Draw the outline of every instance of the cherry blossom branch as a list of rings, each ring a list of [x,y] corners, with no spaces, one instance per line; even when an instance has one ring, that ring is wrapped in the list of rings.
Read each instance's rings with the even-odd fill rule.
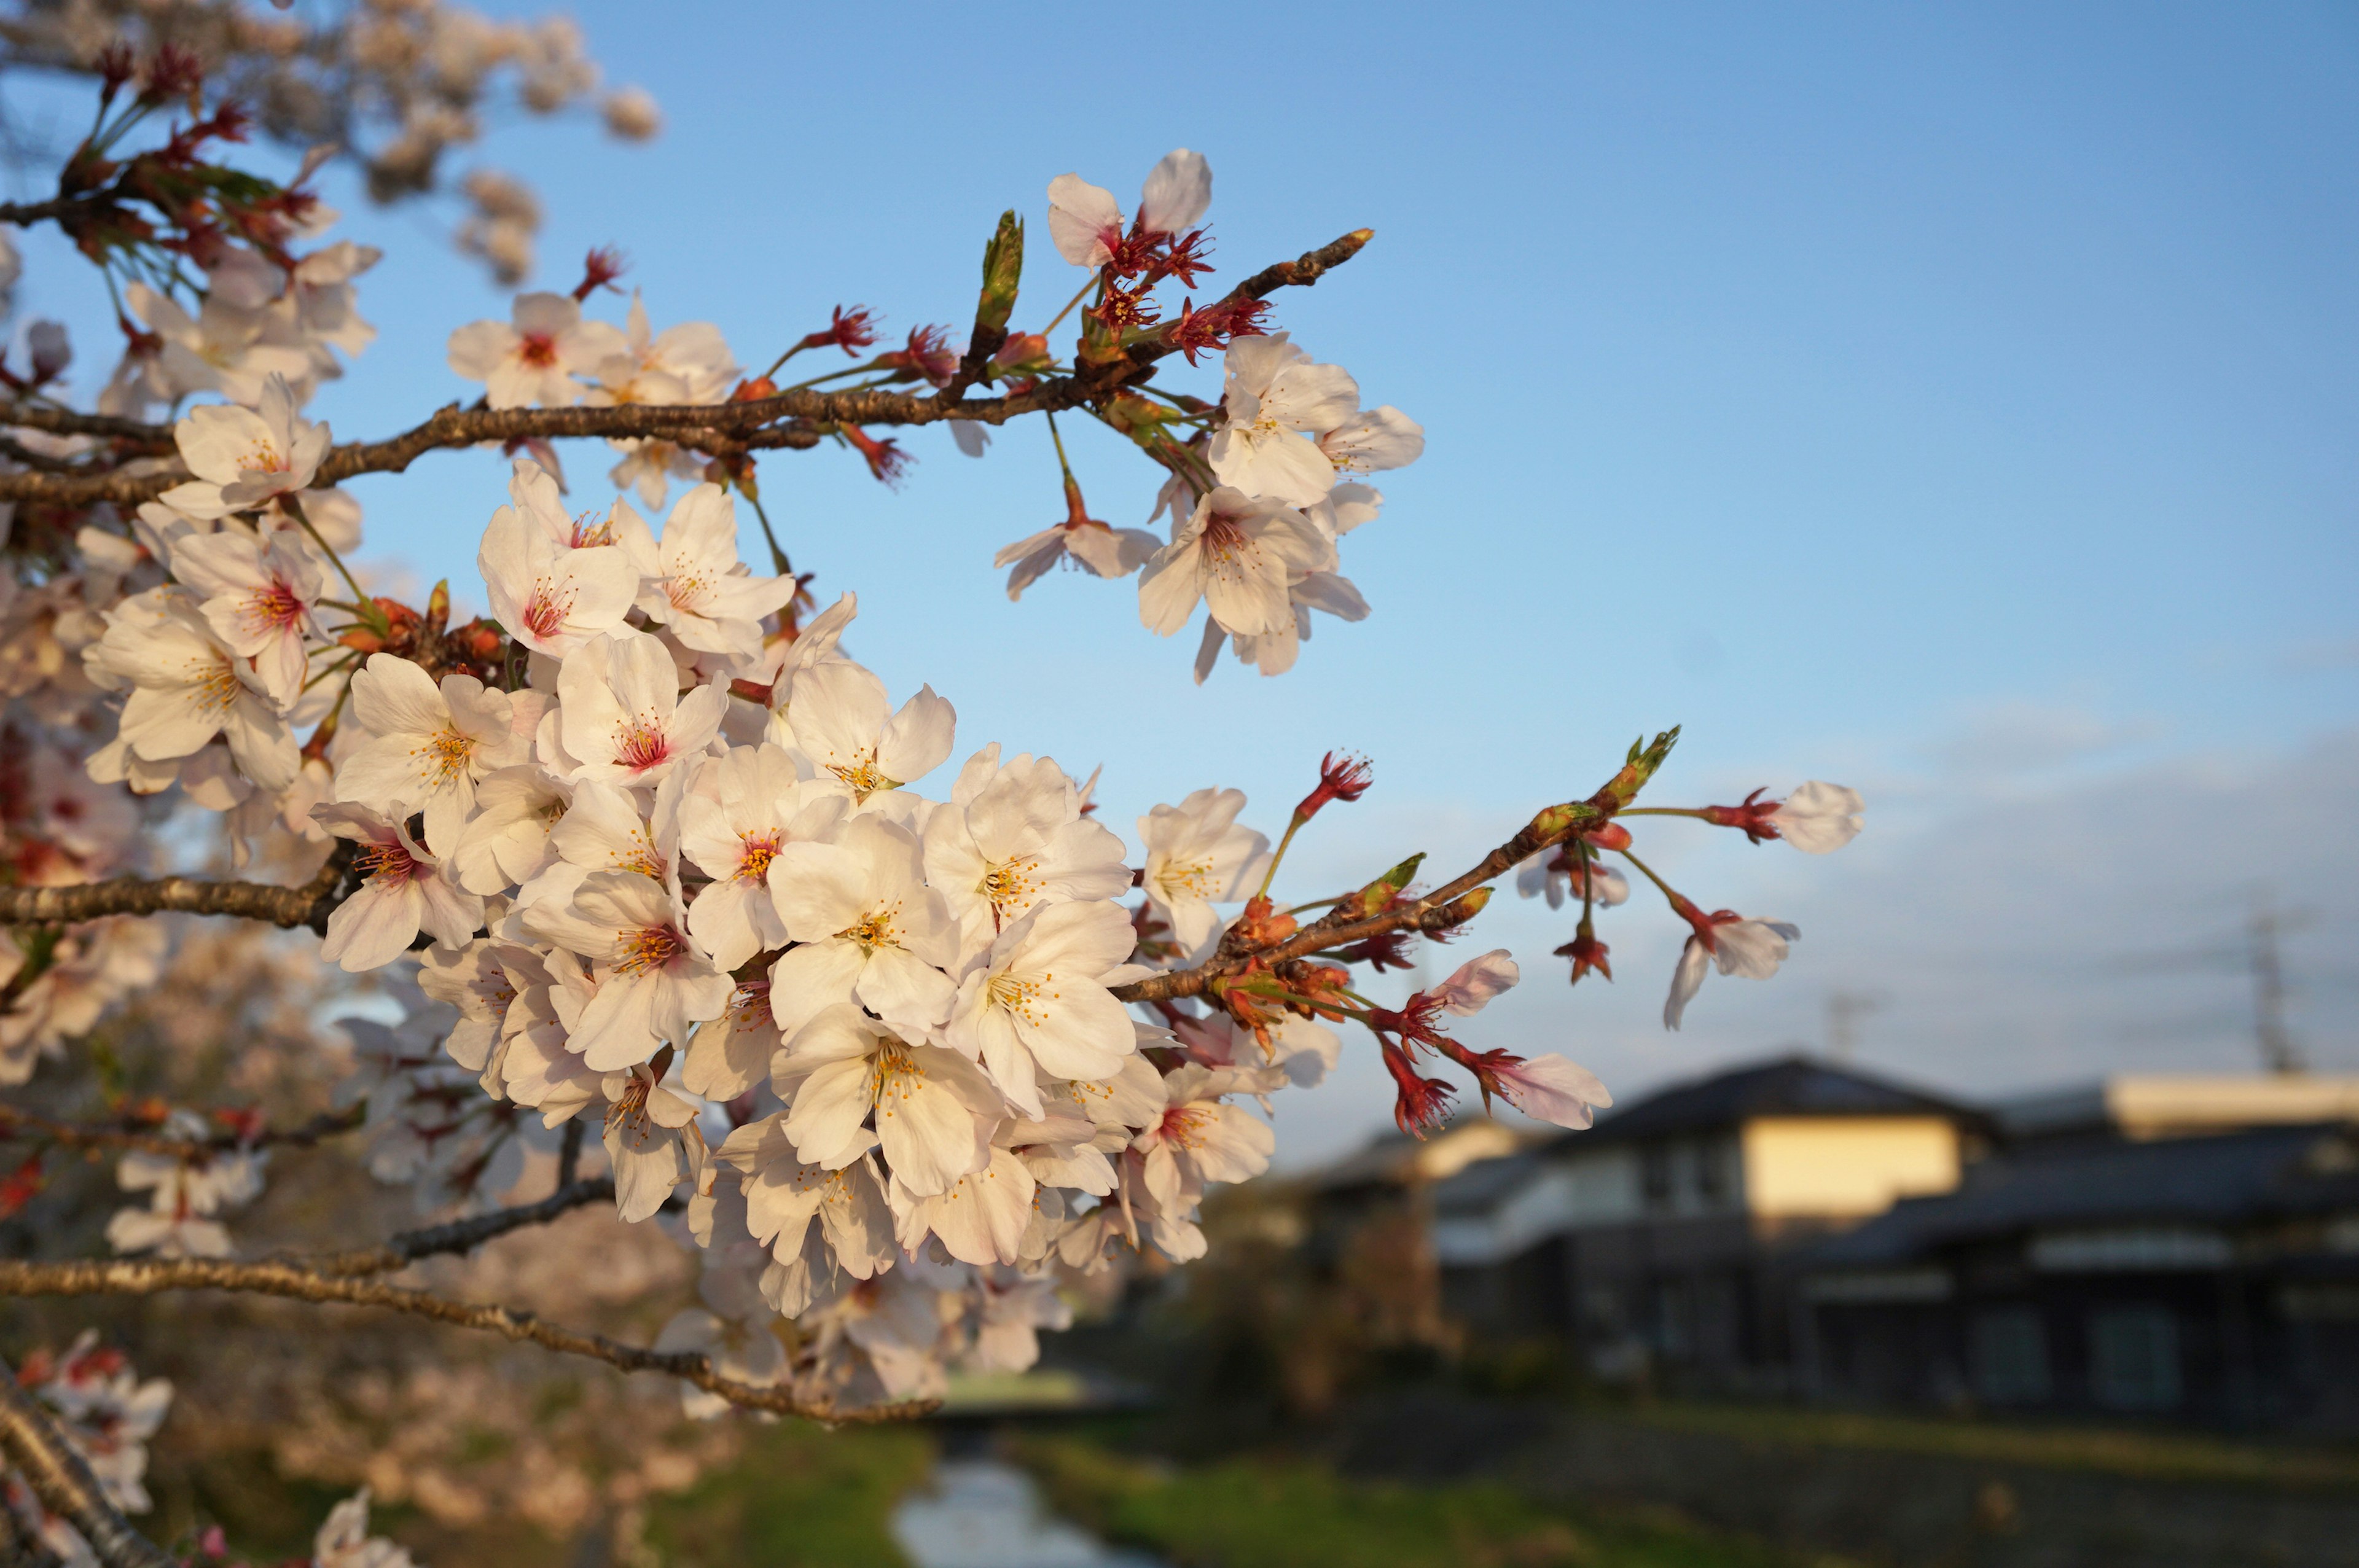
[[[25,1391],[8,1368],[0,1365],[0,1450],[50,1513],[64,1518],[79,1530],[105,1568],[177,1568],[176,1561],[140,1533],[106,1499],[99,1482],[82,1457],[65,1441],[38,1400]]]
[[[1234,927],[1209,961],[1193,968],[1169,972],[1112,989],[1114,996],[1126,1003],[1168,1000],[1197,996],[1257,960],[1267,967],[1407,928],[1429,933],[1459,925],[1482,910],[1484,901],[1466,896],[1532,856],[1578,833],[1596,830],[1626,806],[1667,757],[1679,733],[1676,726],[1646,746],[1634,744],[1626,765],[1591,797],[1542,809],[1521,830],[1457,878],[1415,900],[1397,900],[1373,914],[1354,908],[1360,895],[1348,895],[1327,914],[1280,942],[1258,948],[1240,940]]]
[[[310,881],[298,887],[173,876],[155,879],[119,877],[103,881],[60,886],[0,888],[0,925],[65,925],[124,914],[181,913],[232,915],[265,921],[287,928],[307,925],[321,928],[335,907],[352,860],[353,845],[345,840]]]
[[[121,1148],[186,1160],[199,1160],[214,1153],[269,1146],[311,1147],[327,1138],[359,1127],[364,1119],[366,1105],[359,1104],[342,1110],[321,1113],[290,1128],[266,1128],[249,1137],[228,1130],[202,1139],[178,1139],[158,1134],[135,1125],[68,1122],[0,1104],[0,1139],[34,1138],[76,1149]]]
[[[877,1422],[908,1418],[932,1408],[920,1401],[845,1410],[826,1400],[807,1398],[788,1388],[758,1387],[719,1376],[705,1355],[693,1352],[666,1353],[551,1324],[530,1313],[493,1303],[471,1303],[369,1279],[332,1275],[287,1263],[156,1259],[46,1262],[0,1261],[0,1295],[147,1295],[179,1290],[227,1290],[314,1303],[376,1307],[538,1345],[547,1349],[604,1362],[626,1372],[651,1371],[679,1379],[744,1408],[833,1422]],[[143,1565],[168,1559],[125,1559]]]
[[[1029,390],[985,399],[948,399],[878,388],[834,392],[793,388],[765,398],[710,405],[635,405],[493,410],[448,405],[412,429],[383,440],[332,447],[321,464],[315,482],[324,485],[369,472],[399,472],[428,451],[538,438],[661,437],[676,439],[707,430],[745,446],[810,446],[821,438],[817,430],[791,426],[777,433],[766,428],[787,419],[814,425],[921,426],[951,419],[995,425],[1035,412],[1052,412],[1107,399],[1177,347],[1152,334],[1128,346],[1107,363],[1075,376],[1048,378]],[[0,475],[0,500],[69,504],[108,501],[129,505],[153,498],[189,477],[178,463],[150,471],[23,472]],[[1357,254],[1372,234],[1364,229],[1251,276],[1226,298],[1262,298],[1281,287],[1308,287]],[[102,432],[88,415],[62,420],[56,411],[17,406],[0,415],[0,423],[50,429],[74,428],[152,442],[170,438],[169,427],[109,420]]]

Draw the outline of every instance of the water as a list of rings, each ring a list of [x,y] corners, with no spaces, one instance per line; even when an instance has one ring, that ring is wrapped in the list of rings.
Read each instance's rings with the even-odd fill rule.
[[[896,1509],[890,1522],[891,1534],[916,1568],[1160,1568],[1156,1559],[1128,1550],[1106,1546],[1076,1526],[1049,1515],[1030,1477],[1016,1467],[989,1458],[945,1459],[936,1466],[932,1490],[911,1495]]]

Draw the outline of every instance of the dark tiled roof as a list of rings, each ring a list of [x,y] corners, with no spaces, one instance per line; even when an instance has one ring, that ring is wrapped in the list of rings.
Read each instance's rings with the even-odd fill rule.
[[[1833,1065],[1796,1055],[1670,1087],[1601,1117],[1593,1131],[1568,1136],[1586,1142],[1730,1128],[1754,1117],[1788,1115],[1838,1116],[1939,1115],[1974,1120],[1979,1115],[1958,1103],[1847,1067]]]
[[[1543,1151],[1533,1149],[1505,1156],[1473,1162],[1451,1176],[1435,1184],[1430,1191],[1436,1215],[1484,1214],[1514,1191],[1542,1167]]]
[[[2359,1177],[2346,1128],[2324,1125],[2271,1127],[2219,1135],[2027,1151],[1992,1158],[1969,1168],[1964,1184],[1953,1194],[1904,1200],[1885,1214],[1811,1251],[1811,1266],[1834,1268],[1888,1264],[1918,1259],[1944,1245],[2010,1236],[2031,1228],[2131,1224],[2232,1225],[2279,1214],[2295,1214],[2359,1205]]]

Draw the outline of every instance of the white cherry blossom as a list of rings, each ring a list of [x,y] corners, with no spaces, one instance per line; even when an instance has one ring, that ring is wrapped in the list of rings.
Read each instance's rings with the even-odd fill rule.
[[[609,1102],[602,1136],[614,1176],[617,1213],[625,1223],[636,1223],[653,1215],[671,1195],[683,1174],[681,1136],[696,1136],[693,1125],[697,1106],[661,1083],[659,1069],[642,1064],[607,1074],[602,1087]]]
[[[783,1264],[799,1260],[807,1232],[815,1219],[838,1267],[856,1279],[870,1279],[892,1256],[891,1217],[872,1155],[832,1170],[801,1160],[786,1130],[786,1114],[766,1116],[734,1130],[717,1152],[718,1159],[745,1173],[744,1194],[750,1232]]]
[[[1112,1077],[1136,1048],[1130,1018],[1103,979],[1129,957],[1136,935],[1124,909],[1108,901],[1046,904],[1006,929],[963,981],[947,1029],[950,1043],[983,1063],[1011,1105],[1031,1117],[1040,1115],[1039,1077],[1089,1081]]]
[[[559,732],[564,754],[557,769],[570,778],[654,785],[679,763],[702,752],[717,734],[729,700],[725,687],[715,682],[679,693],[676,665],[661,642],[650,636],[626,632],[592,637],[565,657],[559,679]]]
[[[1158,1120],[1140,1132],[1131,1146],[1144,1157],[1145,1182],[1159,1206],[1167,1210],[1183,1208],[1193,1202],[1210,1182],[1243,1182],[1266,1172],[1276,1139],[1269,1126],[1223,1098],[1239,1087],[1239,1076],[1233,1071],[1188,1065],[1165,1076],[1167,1105]]]
[[[199,521],[256,509],[278,496],[309,489],[332,439],[328,426],[302,419],[287,380],[275,374],[264,384],[256,410],[232,405],[197,407],[175,426],[176,444],[195,479],[163,492],[162,502]]]
[[[789,841],[824,839],[833,832],[846,806],[842,797],[817,781],[798,781],[792,760],[778,747],[733,748],[726,756],[702,764],[696,787],[681,803],[681,848],[688,859],[712,879],[690,909],[690,929],[719,968],[734,970],[765,949],[784,947],[789,937],[770,892],[768,869],[777,851]]]
[[[1158,804],[1136,823],[1146,852],[1141,885],[1147,896],[1169,924],[1183,952],[1192,954],[1207,947],[1221,931],[1222,920],[1212,905],[1241,898],[1243,885],[1269,847],[1266,835],[1234,824],[1246,801],[1243,791],[1205,788],[1191,793],[1177,806]]]
[[[801,1158],[832,1169],[847,1164],[876,1147],[901,1185],[922,1195],[940,1192],[959,1175],[980,1168],[1002,1108],[1000,1096],[978,1068],[955,1052],[907,1040],[849,1003],[828,1007],[799,1030],[774,1068],[771,1087],[788,1106],[786,1130]]]
[[[930,1234],[952,1258],[970,1264],[1015,1263],[1019,1260],[1022,1241],[1033,1217],[1038,1183],[1020,1159],[1006,1149],[993,1147],[983,1167],[955,1179],[938,1194],[919,1195],[909,1188],[897,1167],[888,1188],[888,1201],[894,1202],[897,1234],[903,1249],[914,1254]]]
[[[275,529],[261,540],[234,528],[183,537],[171,552],[173,575],[206,598],[201,607],[206,621],[233,652],[251,660],[265,691],[282,710],[292,709],[308,676],[310,645],[325,640],[312,611],[323,588],[319,567],[293,532]]]
[[[362,879],[360,888],[330,915],[321,956],[353,973],[382,968],[408,950],[423,930],[446,947],[460,948],[469,942],[484,921],[484,900],[457,887],[445,877],[440,862],[410,837],[405,824],[355,805],[323,805],[314,808],[313,816],[336,836],[354,840],[360,846],[352,868]]]
[[[1848,844],[1862,830],[1864,801],[1856,790],[1819,781],[1808,781],[1795,789],[1768,816],[1782,838],[1805,853],[1827,854]]]
[[[691,1024],[721,1016],[734,989],[730,978],[712,969],[685,934],[686,914],[674,892],[651,879],[628,871],[589,873],[562,908],[552,899],[526,910],[523,924],[532,934],[592,961],[596,988],[576,1021],[569,1021],[571,1045],[591,1067],[608,1072],[647,1061],[664,1043],[685,1044]]]
[[[107,614],[105,635],[86,654],[85,665],[93,677],[118,689],[129,688],[114,746],[92,758],[93,779],[122,779],[136,762],[177,764],[221,736],[242,775],[262,788],[276,791],[294,782],[299,761],[297,745],[256,672],[216,634],[196,603],[183,593],[159,589],[125,601]],[[103,762],[117,748],[123,754],[114,769],[103,773]],[[164,782],[179,770],[173,764],[164,770]]]
[[[1699,932],[1689,935],[1675,970],[1664,1013],[1666,1028],[1680,1029],[1685,1010],[1715,961],[1722,974],[1762,979],[1773,977],[1788,955],[1789,942],[1799,939],[1799,928],[1788,923],[1740,918],[1724,914],[1709,917],[1712,929],[1709,940]]]
[[[490,406],[498,409],[533,406],[569,406],[582,400],[585,390],[573,376],[593,374],[609,356],[628,351],[623,333],[609,324],[582,319],[580,305],[567,295],[525,292],[515,298],[511,321],[479,320],[453,330],[448,342],[448,360],[451,369],[464,379],[485,383]]]
[[[969,760],[954,784],[948,806],[931,812],[924,834],[927,876],[961,923],[961,959],[981,953],[1004,928],[1043,902],[1118,898],[1131,883],[1124,846],[1115,835],[1082,815],[1079,791],[1053,761],[1022,754],[1001,764],[995,741]]]
[[[796,944],[771,969],[773,1014],[789,1035],[821,1009],[855,998],[886,1022],[925,1033],[946,1019],[957,990],[943,968],[956,958],[957,928],[939,893],[925,883],[919,843],[905,830],[875,815],[846,820],[832,842],[789,842],[770,860],[769,880],[778,915]]]
[[[822,778],[832,778],[858,804],[866,804],[875,795],[897,791],[925,776],[948,758],[955,739],[955,710],[926,686],[897,712],[891,709],[883,681],[861,665],[841,659],[819,662],[795,674],[788,719],[793,742]]]
[[[1235,340],[1226,352],[1224,378],[1226,421],[1213,436],[1207,454],[1215,476],[1223,486],[1288,505],[1307,506],[1324,499],[1335,481],[1336,463],[1307,437],[1344,428],[1359,415],[1359,391],[1355,381],[1339,366],[1315,362],[1283,332]]]
[[[1208,604],[1212,618],[1231,634],[1262,635],[1293,625],[1289,589],[1296,576],[1312,570],[1329,554],[1330,545],[1299,509],[1282,501],[1258,498],[1224,484],[1204,497],[1187,521],[1175,529],[1172,542],[1149,559],[1140,575],[1139,598],[1142,624],[1162,636],[1183,628],[1200,600]]]
[[[477,558],[493,616],[516,638],[537,653],[561,659],[593,636],[620,629],[638,594],[641,572],[618,545],[573,546],[574,528],[560,520],[566,536],[554,537],[544,512],[554,496],[554,482],[537,465],[519,460],[510,491],[516,503],[495,510],[485,531]]]
[[[738,559],[736,522],[733,500],[719,485],[705,482],[690,491],[671,511],[656,546],[656,565],[639,591],[637,605],[652,621],[668,627],[688,648],[748,660],[760,657],[762,644],[761,618],[780,609],[797,589],[793,578],[750,576]]]
[[[351,680],[353,715],[373,738],[347,757],[336,773],[336,798],[390,815],[399,807],[424,812],[427,842],[441,852],[457,842],[462,827],[474,808],[476,784],[500,769],[520,763],[529,753],[529,733],[518,733],[517,700],[464,673],[448,673],[438,685],[417,663],[379,652]]]

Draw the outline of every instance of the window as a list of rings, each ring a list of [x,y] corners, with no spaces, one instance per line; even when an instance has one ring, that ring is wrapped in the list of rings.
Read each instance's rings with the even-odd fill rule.
[[[1673,1151],[1668,1144],[1653,1143],[1643,1147],[1640,1157],[1642,1187],[1646,1206],[1651,1212],[1667,1211],[1674,1206],[1675,1198]]]
[[[1734,1184],[1731,1178],[1733,1146],[1724,1141],[1714,1139],[1699,1143],[1695,1149],[1697,1191],[1708,1207],[1719,1207],[1732,1195]]]
[[[2105,1308],[2091,1314],[2091,1393],[2101,1406],[2125,1411],[2158,1411],[2175,1408],[2182,1398],[2177,1320],[2169,1309],[2155,1304]]]
[[[1980,1400],[1993,1405],[2035,1404],[2045,1401],[2050,1395],[2051,1384],[2044,1325],[2038,1311],[2026,1305],[1983,1312],[1973,1319],[1969,1351],[1974,1391]]]

